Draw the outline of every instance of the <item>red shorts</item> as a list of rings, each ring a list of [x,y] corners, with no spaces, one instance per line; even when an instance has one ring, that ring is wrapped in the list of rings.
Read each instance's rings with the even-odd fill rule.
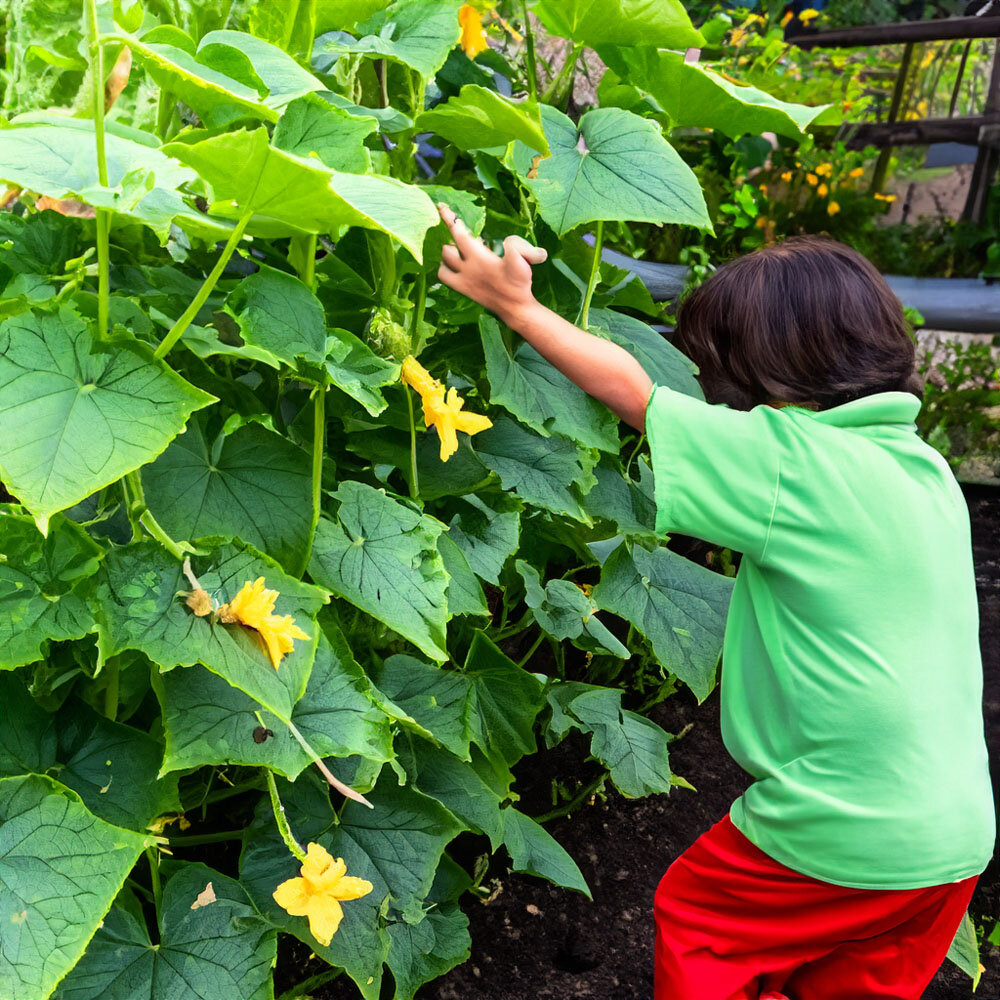
[[[971,898],[978,876],[958,882],[925,888],[893,890],[847,888],[806,876],[778,863],[751,843],[726,816],[705,833],[668,868],[655,894],[655,1000],[755,1000],[773,990],[793,1000],[918,1000],[942,963]]]

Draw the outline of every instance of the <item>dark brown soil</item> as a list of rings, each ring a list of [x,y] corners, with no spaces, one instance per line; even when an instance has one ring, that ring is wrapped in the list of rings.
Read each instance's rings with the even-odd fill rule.
[[[678,733],[690,722],[693,728],[671,747],[671,768],[697,786],[697,793],[678,788],[670,794],[630,802],[613,793],[606,799],[547,826],[578,862],[593,891],[594,902],[534,878],[498,872],[503,890],[491,903],[467,902],[473,944],[471,960],[421,991],[421,1000],[576,1000],[649,1000],[652,994],[652,894],[670,862],[725,813],[747,784],[747,775],[728,757],[720,740],[717,691],[699,707],[686,691],[670,698],[651,714],[668,731]],[[998,802],[1000,798],[1000,492],[969,487],[980,600],[985,677],[984,712]],[[538,814],[549,807],[550,779],[577,771],[585,782],[592,773],[584,762],[584,746],[570,742],[533,758],[517,778],[525,811]],[[946,962],[925,994],[924,1000],[969,1000],[973,995],[969,978]],[[971,909],[978,919],[1000,917],[1000,868],[996,859],[982,876]],[[981,958],[987,968],[975,996],[992,999],[1000,996],[1000,951],[987,945]],[[355,994],[342,979],[313,995],[328,1000],[345,1000]]]

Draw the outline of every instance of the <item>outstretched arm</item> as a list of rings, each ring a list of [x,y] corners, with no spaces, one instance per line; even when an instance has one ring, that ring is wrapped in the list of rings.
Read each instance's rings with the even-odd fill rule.
[[[606,405],[627,423],[640,430],[644,429],[645,409],[652,387],[651,379],[635,358],[619,346],[576,327],[537,301],[531,292],[532,265],[546,260],[546,251],[533,246],[517,236],[510,236],[503,242],[504,256],[500,258],[474,236],[446,205],[439,203],[439,210],[454,239],[454,245],[444,246],[438,276],[443,283],[483,305],[524,338],[555,367],[586,392]]]

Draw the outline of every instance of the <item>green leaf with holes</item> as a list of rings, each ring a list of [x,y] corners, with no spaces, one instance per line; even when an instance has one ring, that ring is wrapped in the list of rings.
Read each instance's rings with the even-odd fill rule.
[[[36,775],[0,779],[0,955],[0,994],[7,1000],[35,1000],[50,996],[59,980],[75,965],[101,923],[148,839],[100,820],[87,810],[77,795],[55,781]]]
[[[86,322],[66,307],[55,314],[25,313],[0,323],[0,417],[5,431],[0,447],[0,474],[5,485],[32,514],[43,532],[53,514],[73,505],[155,458],[183,428],[189,414],[212,403],[215,398],[185,381],[160,360],[155,360],[148,346],[122,334],[107,343],[96,343]]]
[[[122,892],[78,965],[60,986],[59,1000],[135,1000],[138,996],[167,1000],[216,997],[228,1000],[260,1000],[270,994],[271,972],[276,960],[276,931],[257,912],[240,883],[200,863],[168,862],[162,866],[167,877],[163,890],[156,944],[152,941],[143,911],[135,895],[128,888]],[[203,902],[199,897],[210,888],[211,902]]]

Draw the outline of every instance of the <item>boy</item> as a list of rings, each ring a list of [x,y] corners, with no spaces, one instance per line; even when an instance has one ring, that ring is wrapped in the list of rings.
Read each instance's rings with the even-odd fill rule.
[[[531,294],[531,265],[545,260],[545,251],[509,236],[501,259],[473,237],[445,205],[440,209],[456,243],[443,249],[439,279],[497,314],[563,373],[649,438],[659,532],[679,531],[743,553],[726,628],[721,686],[722,735],[728,751],[756,780],[725,816],[671,865],[656,891],[655,993],[657,1000],[869,1000],[918,1000],[941,963],[994,847],[995,820],[981,712],[982,671],[967,507],[946,462],[914,433],[920,400],[912,345],[898,301],[868,260],[835,241],[809,236],[757,251],[722,268],[683,302],[678,321],[678,343],[698,365],[709,404],[655,385],[637,361],[620,347],[576,328],[537,302]]]

